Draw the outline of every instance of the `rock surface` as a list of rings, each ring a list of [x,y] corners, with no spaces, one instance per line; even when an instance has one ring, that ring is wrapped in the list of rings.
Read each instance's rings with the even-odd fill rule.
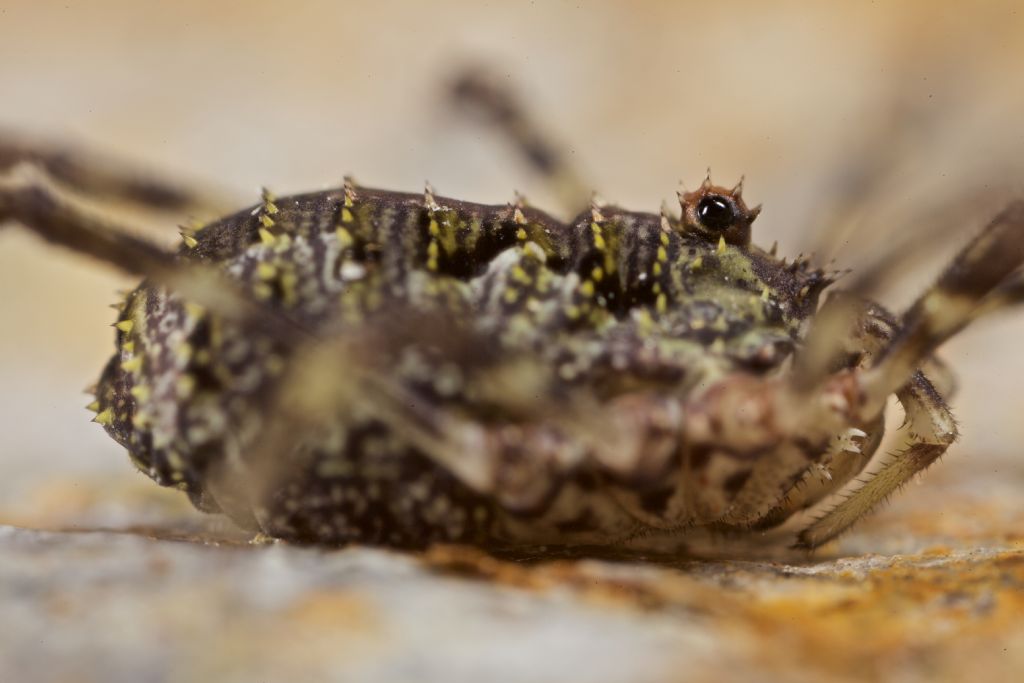
[[[349,680],[354,681],[865,681],[883,678],[902,681],[1015,680],[1024,668],[1024,508],[1015,492],[993,481],[982,499],[949,478],[938,477],[930,491],[922,487],[819,557],[785,555],[769,560],[611,560],[543,557],[496,559],[469,548],[441,547],[415,555],[365,548],[318,550],[278,544],[254,544],[214,519],[182,517],[167,527],[49,531],[0,526],[0,679],[23,681]],[[940,511],[932,502],[937,492],[946,501]]]

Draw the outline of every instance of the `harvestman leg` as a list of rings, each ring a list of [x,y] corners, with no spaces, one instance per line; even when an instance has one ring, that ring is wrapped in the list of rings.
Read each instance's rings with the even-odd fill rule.
[[[818,546],[844,531],[862,515],[936,460],[957,437],[956,425],[942,397],[926,382],[916,378],[917,368],[944,342],[980,316],[1022,302],[1024,286],[1017,272],[1024,263],[1024,202],[1013,203],[990,223],[986,229],[962,250],[935,284],[904,314],[895,337],[872,366],[860,374],[859,383],[863,398],[862,415],[880,414],[888,396],[896,392],[907,413],[909,428],[909,445],[886,462],[881,469],[845,499],[800,533],[799,544],[808,547]]]
[[[908,431],[904,446],[888,458],[879,470],[861,481],[861,485],[844,500],[821,516],[799,533],[797,545],[810,548],[816,547],[839,535],[904,484],[939,458],[958,437],[957,426],[952,414],[942,398],[922,375],[918,374],[913,381],[897,394],[907,418],[905,427]]]
[[[499,82],[495,76],[480,70],[472,70],[464,73],[454,80],[450,90],[450,98],[458,106],[482,116],[494,129],[509,141],[531,168],[551,185],[564,210],[574,214],[590,204],[592,189],[584,180],[583,174],[569,161],[563,148],[547,136],[540,125],[529,115],[528,109],[514,91],[506,85]]]
[[[0,132],[0,176],[9,175],[22,166],[34,167],[56,184],[82,196],[101,201],[124,202],[153,211],[191,213],[213,217],[231,209],[224,201],[173,182],[160,180],[151,175],[133,170],[125,165],[94,156],[75,149],[24,140],[13,135]]]
[[[265,307],[214,268],[181,260],[173,253],[123,227],[97,217],[64,198],[44,171],[35,168],[32,174],[21,173],[0,177],[0,229],[8,222],[17,222],[49,242],[105,262],[129,274],[137,275],[169,287],[186,298],[217,313],[227,319],[255,326],[283,342],[292,344],[307,337],[307,333],[288,317]]]
[[[257,331],[274,339],[287,349],[310,343],[313,334],[284,313],[267,307],[213,267],[181,259],[176,254],[134,234],[124,226],[113,224],[77,206],[62,195],[53,181],[41,167],[19,166],[19,172],[29,167],[34,172],[0,175],[0,229],[8,222],[18,223],[49,242],[105,262],[126,273],[144,277],[150,282],[165,286],[223,319],[236,323],[243,329]],[[249,512],[238,507],[230,495],[218,497],[217,503],[237,521],[245,520]]]
[[[833,435],[826,449],[820,453],[817,462],[808,467],[806,456],[787,468],[777,467],[769,460],[765,463],[762,486],[756,491],[742,490],[736,500],[737,507],[743,510],[759,509],[761,516],[736,521],[764,530],[779,526],[795,512],[810,507],[837,490],[861,471],[875,453],[884,435],[884,416],[879,415],[874,422]],[[798,357],[788,383],[791,392],[795,387],[798,397],[810,399],[820,387],[822,378],[829,376],[829,368],[843,365],[858,358],[858,367],[866,367],[893,338],[899,323],[893,315],[873,302],[845,292],[837,292],[831,296],[815,318],[811,333]],[[779,499],[779,491],[785,491],[783,498]]]

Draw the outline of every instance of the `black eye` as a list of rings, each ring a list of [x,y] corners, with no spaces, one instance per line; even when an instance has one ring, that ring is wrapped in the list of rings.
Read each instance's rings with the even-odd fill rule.
[[[736,220],[736,212],[732,202],[719,195],[710,194],[702,197],[696,208],[697,218],[705,228],[717,231],[723,231],[729,228]]]

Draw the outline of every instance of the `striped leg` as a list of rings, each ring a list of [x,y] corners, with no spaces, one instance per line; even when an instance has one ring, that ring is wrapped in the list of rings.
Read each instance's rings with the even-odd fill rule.
[[[284,342],[293,343],[304,336],[303,330],[282,314],[273,311],[246,294],[235,284],[213,268],[181,260],[176,254],[134,234],[128,228],[113,225],[78,207],[59,192],[44,171],[36,169],[32,172],[0,177],[0,226],[15,221],[49,242],[105,262],[127,273],[144,277],[173,289],[188,299],[211,310],[228,319],[253,325]]]
[[[56,183],[80,195],[99,201],[125,202],[140,207],[156,211],[170,211],[203,215],[220,215],[231,208],[219,199],[172,182],[163,181],[135,171],[121,164],[96,157],[76,150],[50,144],[25,141],[9,134],[0,134],[0,176],[10,173],[21,166],[31,166],[39,169]]]
[[[861,386],[866,398],[864,413],[880,412],[888,396],[907,384],[916,371],[941,344],[979,317],[1020,300],[1022,288],[1014,274],[1024,263],[1024,201],[1016,201],[1005,209],[971,242],[960,252],[933,287],[920,297],[902,317],[899,329],[893,341],[883,350],[879,359],[862,377]]]
[[[932,364],[931,356],[941,344],[978,318],[1024,299],[1024,277],[1015,274],[1024,264],[1024,200],[1011,204],[959,253],[934,285],[897,321],[884,313],[871,322],[873,304],[844,291],[830,297],[816,317],[802,350],[796,357],[791,384],[796,393],[809,396],[826,382],[834,368],[855,349],[851,345],[851,330],[854,337],[892,335],[884,344],[873,343],[874,348],[860,348],[874,358],[861,379],[862,389],[868,400],[861,413],[868,416],[878,412],[888,397],[909,381],[918,368]]]
[[[466,71],[452,83],[451,94],[452,100],[461,107],[473,110],[480,115],[511,143],[533,170],[551,184],[565,211],[574,214],[589,204],[592,189],[584,182],[582,174],[567,160],[564,150],[547,136],[540,125],[530,117],[528,112],[516,94],[484,71]]]

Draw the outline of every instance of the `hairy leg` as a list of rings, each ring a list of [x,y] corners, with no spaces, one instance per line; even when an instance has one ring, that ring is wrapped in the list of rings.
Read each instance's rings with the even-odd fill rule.
[[[812,505],[840,488],[863,469],[876,450],[884,434],[884,416],[879,414],[859,426],[845,425],[840,432],[833,434],[821,453],[808,453],[787,467],[771,466],[771,457],[757,465],[763,472],[760,477],[754,476],[737,498],[737,510],[760,511],[756,517],[746,516],[741,520],[756,529],[769,529],[780,525],[796,512]],[[893,315],[875,303],[845,292],[832,296],[819,313],[812,333],[797,358],[787,389],[799,399],[813,400],[824,387],[824,381],[837,367],[866,368],[896,334],[899,322]]]
[[[810,506],[838,489],[860,472],[872,457],[884,434],[883,420],[879,420],[863,429],[851,427],[832,437],[824,448],[808,451],[806,444],[788,446],[788,457],[780,457],[774,454],[756,463],[751,476],[734,500],[731,514],[724,522],[755,529],[766,530],[779,526],[797,512]]]
[[[711,390],[685,404],[685,454],[681,485],[690,508],[688,518],[691,523],[723,532],[742,532],[774,525],[764,522],[786,491],[809,470],[821,464],[829,467],[828,457],[844,446],[852,446],[877,427],[877,420],[861,421],[856,412],[854,371],[846,371],[809,394],[795,394],[785,378],[767,379],[738,374],[719,382]],[[836,444],[836,436],[849,435],[849,444]],[[782,515],[775,523],[781,523],[789,515]]]
[[[919,370],[941,344],[981,316],[1024,300],[1024,286],[1018,272],[1024,262],[1024,202],[1014,202],[1001,213],[955,257],[949,267],[901,318],[889,339],[857,375],[858,411],[864,420],[882,413],[888,396],[896,392],[907,413],[910,429],[909,445],[887,461],[879,471],[869,476],[849,497],[802,532],[798,543],[813,548],[838,535],[884,498],[939,457],[956,438],[956,426],[943,398]],[[796,384],[803,393],[825,381],[827,360],[842,352],[845,343],[836,332],[848,329],[848,318],[854,315],[854,306],[842,302],[822,316],[825,323],[808,341],[813,360],[797,363]]]
[[[798,536],[798,546],[814,548],[836,537],[903,485],[938,459],[956,439],[958,434],[955,420],[942,398],[923,375],[917,372],[911,382],[897,394],[907,416],[907,443],[902,449],[891,455],[877,471],[863,475],[859,480],[860,486],[847,495],[843,500],[800,532]]]

